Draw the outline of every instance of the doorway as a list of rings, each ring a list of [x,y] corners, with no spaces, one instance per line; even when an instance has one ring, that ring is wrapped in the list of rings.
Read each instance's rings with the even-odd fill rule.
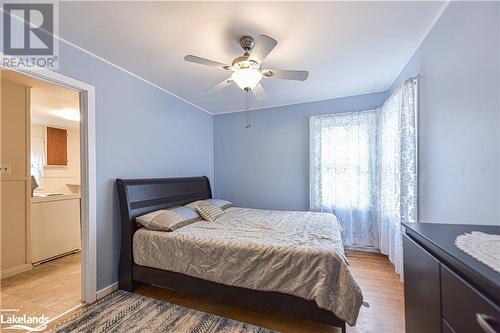
[[[5,310],[17,310],[16,316],[24,314],[35,316],[45,314],[50,320],[82,304],[94,301],[96,296],[95,189],[94,87],[50,71],[22,72],[0,69],[2,84],[2,140],[0,185],[2,202],[1,207],[1,239],[2,259],[0,292],[3,316],[10,315]]]

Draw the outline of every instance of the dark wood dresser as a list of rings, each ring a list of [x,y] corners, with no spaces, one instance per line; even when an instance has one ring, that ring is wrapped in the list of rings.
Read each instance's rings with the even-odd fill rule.
[[[500,274],[461,250],[454,244],[457,236],[474,231],[478,231],[490,234],[500,234],[500,227],[494,226],[483,226],[419,223],[403,223],[403,229],[405,309],[406,332],[411,333],[500,333]]]

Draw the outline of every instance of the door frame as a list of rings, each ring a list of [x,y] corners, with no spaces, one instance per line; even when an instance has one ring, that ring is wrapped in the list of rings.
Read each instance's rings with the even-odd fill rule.
[[[96,219],[96,147],[95,124],[95,90],[94,86],[50,70],[37,68],[35,69],[20,69],[0,66],[1,68],[19,73],[76,91],[80,93],[80,146],[81,168],[81,214],[82,232],[81,236],[82,246],[82,302],[87,303],[94,302],[97,298],[97,251],[96,238],[97,234]]]

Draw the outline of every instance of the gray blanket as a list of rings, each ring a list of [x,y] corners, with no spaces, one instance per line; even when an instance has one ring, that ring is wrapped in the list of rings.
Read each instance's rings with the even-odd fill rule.
[[[172,232],[153,231],[142,228],[135,233],[133,247],[135,264],[172,271],[215,282],[257,290],[279,292],[315,301],[319,307],[330,311],[352,326],[355,324],[363,298],[361,291],[350,270],[343,249],[340,224],[334,215],[326,213],[262,210],[242,208],[230,208],[225,210],[225,214],[214,222],[199,221]]]

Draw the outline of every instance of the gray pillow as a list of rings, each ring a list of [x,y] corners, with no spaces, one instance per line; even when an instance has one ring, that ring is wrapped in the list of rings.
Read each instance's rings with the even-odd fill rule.
[[[137,217],[136,221],[147,229],[163,231],[173,231],[197,221],[201,221],[202,219],[195,209],[187,207],[177,207],[167,210],[159,210]]]

